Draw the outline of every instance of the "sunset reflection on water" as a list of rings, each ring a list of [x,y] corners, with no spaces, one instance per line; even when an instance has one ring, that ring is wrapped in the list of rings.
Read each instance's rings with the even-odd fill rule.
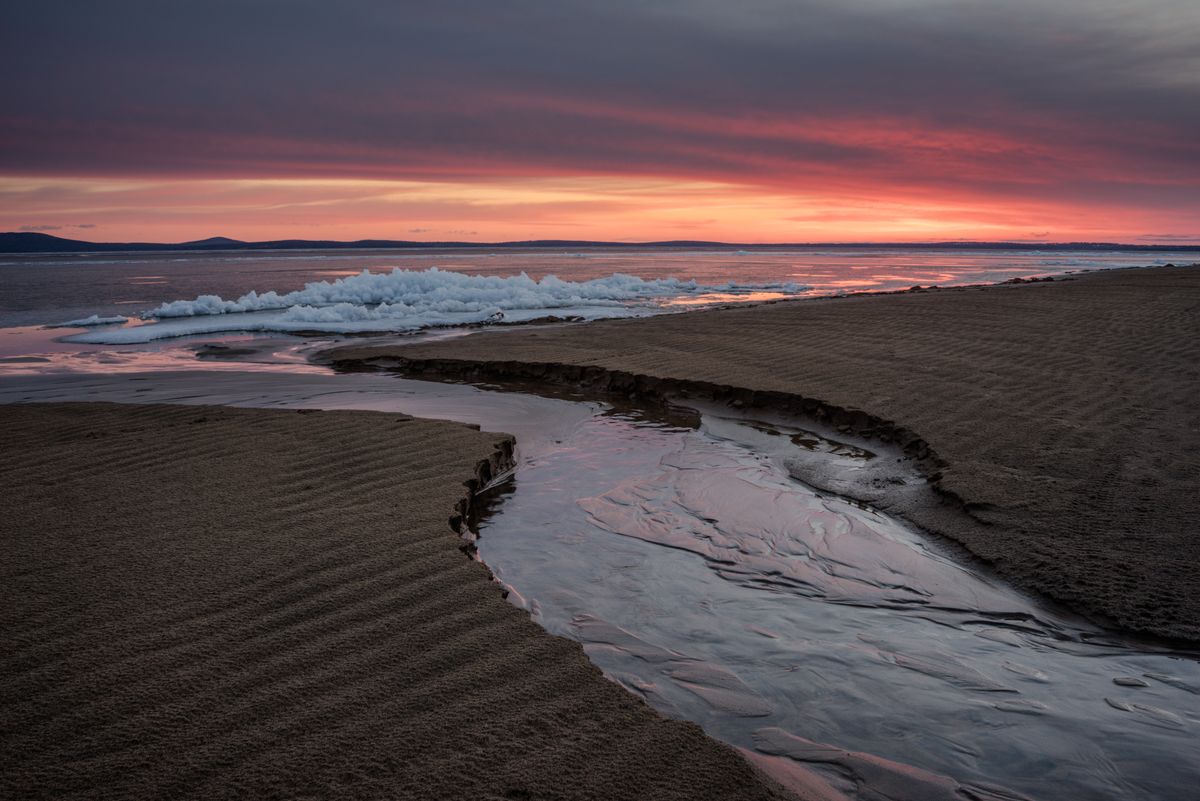
[[[773,301],[797,297],[797,293],[789,293],[762,291],[745,292],[709,293],[698,295],[673,298],[665,301],[663,305],[668,307],[681,306],[702,306],[723,303],[743,303]]]

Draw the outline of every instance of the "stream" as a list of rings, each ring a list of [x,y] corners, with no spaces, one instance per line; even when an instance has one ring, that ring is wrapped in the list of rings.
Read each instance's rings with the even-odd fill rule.
[[[843,472],[885,469],[896,483],[920,490],[921,478],[876,444],[841,440],[797,422],[720,407],[653,410],[361,373],[336,375],[310,365],[184,370],[133,363],[117,374],[14,372],[0,376],[0,402],[85,400],[225,404],[238,406],[378,410],[455,420],[517,435],[517,470],[488,492],[486,513],[478,527],[478,555],[536,621],[552,633],[578,640],[604,673],[669,716],[692,720],[728,744],[805,769],[807,792],[829,799],[1188,799],[1200,788],[1200,664],[1196,654],[1117,635],[1011,588],[959,552],[866,505],[812,488],[792,476],[814,459]]]

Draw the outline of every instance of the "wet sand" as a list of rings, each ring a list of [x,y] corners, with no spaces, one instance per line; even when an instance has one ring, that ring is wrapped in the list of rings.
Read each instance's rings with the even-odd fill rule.
[[[5,553],[0,589],[3,636],[0,713],[5,764],[0,774],[0,796],[7,798],[228,798],[781,799],[736,752],[705,737],[696,725],[667,720],[599,673],[575,642],[550,636],[504,598],[482,564],[466,559],[448,521],[484,462],[497,467],[497,436],[459,425],[373,412],[308,412],[205,407],[60,404],[0,407],[0,469],[5,487],[0,506]]]
[[[570,384],[581,381],[626,390],[634,379],[709,383],[750,404],[799,395],[850,428],[907,438],[943,498],[939,507],[895,508],[926,528],[961,542],[1014,583],[1046,594],[1101,621],[1148,634],[1200,641],[1200,571],[1196,565],[1200,491],[1200,267],[1168,267],[1098,272],[1049,282],[812,300],[537,330],[490,332],[432,344],[345,347],[329,356],[343,365],[398,366],[411,373],[441,372],[485,379],[510,376]],[[738,388],[774,395],[736,394]]]

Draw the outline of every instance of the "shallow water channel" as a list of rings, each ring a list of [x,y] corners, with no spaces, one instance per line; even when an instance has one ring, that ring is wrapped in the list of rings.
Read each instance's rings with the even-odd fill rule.
[[[815,458],[848,473],[896,459],[863,443],[838,442],[785,420],[754,419],[724,407],[667,413],[367,374],[244,371],[0,376],[0,401],[98,400],[395,411],[472,423],[518,436],[516,473],[490,491],[488,513],[479,527],[479,555],[541,625],[555,634],[576,638],[605,673],[668,715],[696,721],[715,737],[758,754],[787,758],[815,773],[807,789],[830,798],[903,799],[1187,799],[1200,787],[1200,669],[1196,656],[1120,637],[1015,591],[912,527],[861,504],[809,488],[790,474]],[[896,462],[896,482],[920,483]]]

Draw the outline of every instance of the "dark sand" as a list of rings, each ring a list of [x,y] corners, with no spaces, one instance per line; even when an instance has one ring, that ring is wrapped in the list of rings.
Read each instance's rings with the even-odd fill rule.
[[[904,511],[925,527],[960,541],[1014,582],[1045,593],[1087,614],[1141,632],[1200,641],[1200,267],[1107,271],[1041,283],[804,301],[546,329],[492,332],[426,345],[342,348],[333,356],[345,363],[395,364],[400,357],[411,371],[479,369],[484,376],[523,375],[570,383],[579,376],[562,365],[587,365],[638,375],[799,394],[897,423],[918,435],[934,450],[932,474],[945,494],[969,505]]]
[[[447,521],[480,462],[494,456],[498,438],[458,425],[371,412],[305,413],[208,407],[73,405],[0,407],[0,471],[3,475],[0,677],[0,799],[80,798],[779,799],[737,753],[709,739],[693,724],[668,721],[600,674],[574,642],[550,636],[504,599],[484,566],[465,557]]]

